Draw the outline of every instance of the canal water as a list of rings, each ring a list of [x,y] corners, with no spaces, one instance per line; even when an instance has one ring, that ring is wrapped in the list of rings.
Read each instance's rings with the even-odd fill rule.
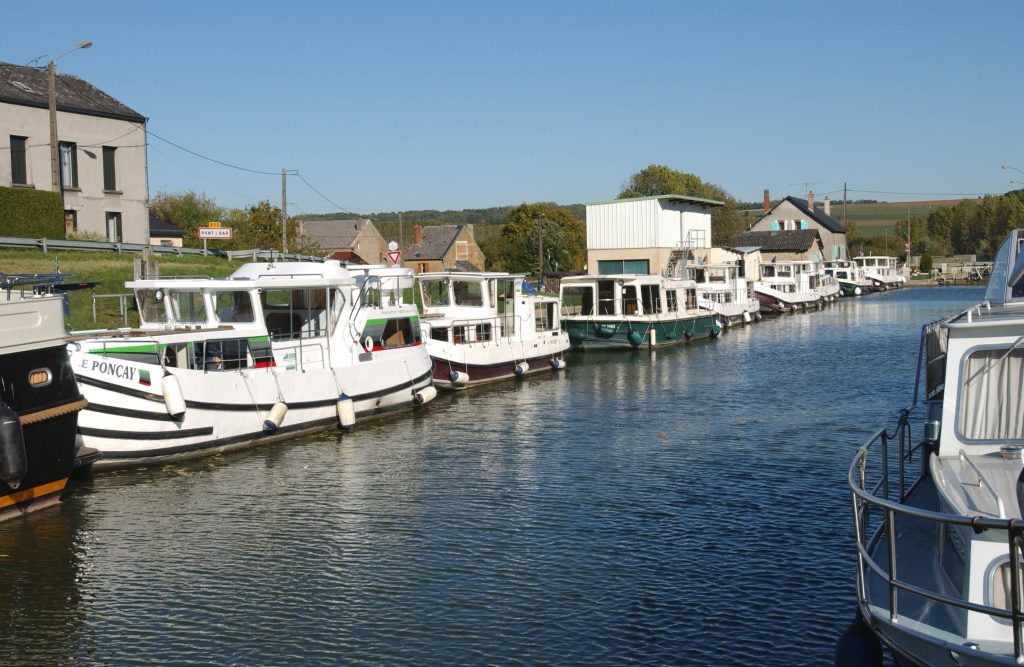
[[[380,665],[467,664],[831,665],[835,640],[854,615],[855,560],[846,474],[855,450],[877,427],[894,425],[897,410],[911,401],[920,326],[980,300],[979,288],[922,288],[844,300],[822,311],[778,317],[679,350],[574,354],[565,373],[440,397],[423,412],[357,428],[351,436],[329,433],[182,465],[101,475],[78,483],[59,506],[0,527],[0,665],[228,664],[232,665],[353,664]]]

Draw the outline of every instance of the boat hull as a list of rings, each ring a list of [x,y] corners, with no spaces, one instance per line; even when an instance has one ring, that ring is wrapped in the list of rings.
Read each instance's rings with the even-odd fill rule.
[[[657,349],[682,344],[693,340],[717,336],[721,330],[714,313],[709,312],[705,315],[675,319],[658,320],[635,318],[609,318],[597,317],[585,319],[563,317],[562,322],[573,348],[588,349],[636,349],[645,346]]]
[[[160,464],[232,451],[302,433],[340,425],[338,404],[341,393],[352,400],[356,422],[410,409],[430,399],[431,374],[430,361],[420,346],[412,352],[398,351],[382,353],[393,357],[389,361],[345,368],[298,371],[271,369],[208,372],[185,369],[164,370],[158,365],[136,363],[122,359],[99,360],[80,353],[72,356],[82,389],[90,403],[80,418],[78,429],[84,444],[102,452],[102,458],[93,464],[92,470],[101,470]],[[179,415],[171,415],[163,388],[175,384],[179,385],[185,411]],[[288,409],[272,429],[266,425],[282,402]],[[146,377],[147,385],[140,384],[139,377]]]
[[[441,389],[456,390],[554,370],[570,346],[568,334],[560,330],[549,337],[521,343],[497,344],[484,343],[461,345],[446,343],[437,345],[427,344],[433,363],[433,384]]]
[[[13,487],[0,480],[0,521],[13,518],[54,504],[59,501],[75,465],[76,429],[78,412],[84,404],[69,366],[65,346],[59,345],[45,348],[4,355],[0,359],[0,373],[8,390],[4,392],[4,400],[20,416],[27,466],[27,474]],[[39,388],[31,387],[28,382],[29,371],[47,368],[53,376],[50,385]]]

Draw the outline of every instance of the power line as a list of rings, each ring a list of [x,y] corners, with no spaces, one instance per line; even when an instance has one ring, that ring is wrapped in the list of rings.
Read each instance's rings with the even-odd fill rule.
[[[148,134],[168,144],[199,158],[227,167],[246,172],[274,176],[280,175],[280,172],[273,172],[257,170],[242,167],[228,163],[200,154],[164,138],[154,133],[147,128],[138,126]]]
[[[313,186],[297,171],[293,173],[314,192],[337,209],[343,212],[355,215],[355,213],[337,204],[329,199]]]

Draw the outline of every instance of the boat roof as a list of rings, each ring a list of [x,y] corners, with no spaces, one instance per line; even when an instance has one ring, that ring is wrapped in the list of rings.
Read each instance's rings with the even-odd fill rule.
[[[336,260],[328,260],[322,263],[316,262],[268,262],[248,263],[241,266],[229,276],[224,278],[180,278],[168,277],[137,280],[126,282],[125,286],[130,289],[163,288],[217,291],[247,289],[269,286],[313,286],[346,285],[354,284],[352,272],[343,266]]]
[[[423,272],[418,274],[417,278],[423,280],[436,280],[448,278],[471,281],[480,281],[488,279],[501,278],[514,278],[523,279],[528,274],[522,273],[494,272],[480,271],[467,272],[463,271],[444,271],[442,272]]]

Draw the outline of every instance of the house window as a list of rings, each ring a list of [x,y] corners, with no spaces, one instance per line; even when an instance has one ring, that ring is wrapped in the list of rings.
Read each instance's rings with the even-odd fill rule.
[[[102,148],[103,158],[103,165],[104,187],[105,191],[117,191],[115,160],[116,148],[105,146]]]
[[[64,210],[65,228],[66,233],[78,231],[77,214],[77,210]]]
[[[106,212],[106,233],[108,240],[115,242],[120,242],[123,240],[122,229],[122,217],[120,212]]]
[[[417,264],[416,273],[420,273],[429,271],[429,264],[425,262],[421,262]]]
[[[599,260],[598,265],[598,275],[637,274],[645,275],[649,273],[649,260]]]
[[[78,189],[77,151],[77,144],[69,142],[59,142],[60,167],[61,189]]]
[[[467,241],[457,241],[455,251],[456,249],[456,261],[469,261],[469,245]]]
[[[11,135],[10,140],[11,164],[11,183],[14,185],[28,185],[27,172],[27,137],[15,136]]]

